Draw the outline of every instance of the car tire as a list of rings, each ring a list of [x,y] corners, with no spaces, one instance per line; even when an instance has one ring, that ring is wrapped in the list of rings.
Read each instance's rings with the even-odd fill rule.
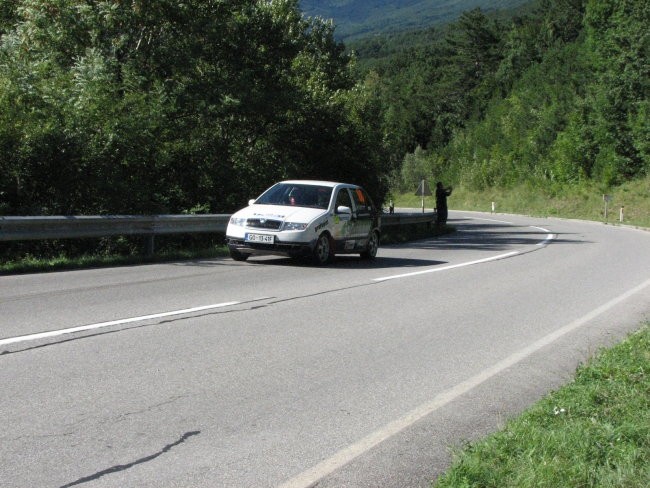
[[[230,257],[234,260],[237,261],[245,261],[249,258],[249,254],[239,252],[239,251],[234,248],[229,248]]]
[[[379,244],[379,236],[377,231],[372,231],[368,239],[366,250],[360,253],[361,257],[365,259],[375,259],[378,250]]]
[[[314,263],[319,266],[327,264],[332,261],[333,257],[333,250],[331,241],[330,237],[327,233],[323,233],[319,236],[314,248],[312,256]]]

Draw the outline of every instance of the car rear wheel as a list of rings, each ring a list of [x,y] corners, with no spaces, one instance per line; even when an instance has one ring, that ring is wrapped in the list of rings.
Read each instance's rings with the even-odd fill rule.
[[[330,262],[333,257],[332,248],[329,235],[324,233],[319,236],[313,252],[313,261],[318,265],[324,265]]]
[[[239,251],[234,248],[230,247],[232,248],[229,248],[229,252],[232,259],[236,261],[244,261],[248,259],[249,255],[249,254],[239,252]]]
[[[368,239],[367,246],[365,251],[361,253],[361,257],[365,259],[373,259],[376,257],[379,245],[379,236],[376,231],[372,231]]]

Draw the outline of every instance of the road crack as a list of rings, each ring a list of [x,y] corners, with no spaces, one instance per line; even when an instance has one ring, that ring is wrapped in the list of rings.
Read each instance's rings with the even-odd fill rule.
[[[159,451],[126,464],[116,465],[103,470],[89,476],[84,477],[70,483],[61,486],[60,488],[68,488],[86,483],[97,480],[105,476],[127,470],[133,467],[153,460],[170,451],[174,448],[184,443],[188,439],[193,436],[199,435],[202,431],[191,431],[184,434],[176,441],[165,446]]]

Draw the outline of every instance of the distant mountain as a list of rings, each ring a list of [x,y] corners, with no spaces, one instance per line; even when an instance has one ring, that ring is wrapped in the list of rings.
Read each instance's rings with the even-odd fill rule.
[[[299,0],[304,14],[312,17],[317,16],[328,19],[333,19],[336,26],[336,36],[341,40],[356,38],[372,34],[412,29],[419,29],[450,22],[454,20],[464,11],[479,7],[487,12],[491,11],[514,8],[530,2],[530,0]]]

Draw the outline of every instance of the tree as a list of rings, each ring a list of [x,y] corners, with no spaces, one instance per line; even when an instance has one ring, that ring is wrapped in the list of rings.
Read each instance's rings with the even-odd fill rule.
[[[476,88],[485,78],[493,73],[502,57],[501,50],[501,39],[499,35],[499,24],[495,21],[490,21],[480,9],[475,9],[462,14],[457,24],[458,28],[453,30],[446,40],[450,48],[457,71],[459,75],[460,89],[469,90]]]
[[[647,120],[641,122],[646,115],[650,93],[649,61],[650,39],[647,27],[650,20],[650,5],[642,0],[629,0],[621,1],[608,0],[604,1],[588,1],[585,20],[589,46],[592,51],[592,65],[597,77],[596,82],[591,85],[589,94],[594,102],[594,133],[605,157],[600,157],[598,166],[611,183],[646,173],[650,168],[650,156],[647,143]]]
[[[6,212],[35,214],[76,213],[147,213],[180,212],[201,206],[215,212],[231,211],[279,178],[304,176],[352,179],[381,171],[382,137],[371,133],[378,126],[363,119],[373,111],[371,98],[355,80],[351,57],[333,37],[333,25],[322,20],[303,18],[297,0],[144,1],[18,0],[11,9],[3,3],[1,28],[6,30],[0,43],[0,106],[0,143],[5,151],[0,184],[0,204]],[[369,185],[381,193],[380,175]]]

